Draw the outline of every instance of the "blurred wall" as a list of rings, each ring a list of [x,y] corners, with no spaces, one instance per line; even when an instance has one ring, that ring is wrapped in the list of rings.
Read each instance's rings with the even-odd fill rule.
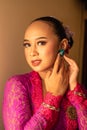
[[[83,28],[82,23],[83,9],[82,5],[77,1],[79,0],[0,0],[0,130],[4,130],[2,118],[2,104],[3,94],[5,83],[8,78],[9,77],[15,74],[24,73],[29,71],[30,69],[27,64],[24,57],[23,46],[22,48],[23,38],[24,32],[26,28],[31,20],[37,17],[42,16],[48,15],[57,17],[58,18],[66,24],[70,26],[71,30],[73,31],[75,35],[74,36],[75,43],[70,53],[71,57],[76,60],[80,67],[81,69],[82,67],[82,47],[83,47],[82,43],[83,39],[82,40],[83,34],[82,32]],[[79,80],[80,82],[81,77],[81,73],[80,72]]]

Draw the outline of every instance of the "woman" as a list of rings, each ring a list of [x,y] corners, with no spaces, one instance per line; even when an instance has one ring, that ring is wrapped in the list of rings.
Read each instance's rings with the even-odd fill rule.
[[[14,76],[9,79],[7,83],[5,88],[3,108],[3,116],[5,128],[5,130],[78,130],[87,130],[87,104],[86,93],[85,91],[77,81],[78,73],[79,70],[77,65],[74,60],[71,59],[67,57],[69,50],[72,46],[73,44],[72,33],[65,27],[64,27],[60,21],[52,17],[47,16],[49,17],[44,17],[38,18],[31,22],[25,33],[24,40],[24,48],[25,56],[27,61],[30,66],[34,71],[31,72],[26,74]]]

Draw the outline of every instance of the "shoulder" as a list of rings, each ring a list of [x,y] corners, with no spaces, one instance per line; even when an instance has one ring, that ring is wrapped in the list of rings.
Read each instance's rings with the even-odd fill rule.
[[[21,82],[23,85],[26,81],[27,82],[31,80],[31,76],[32,78],[35,72],[33,71],[31,71],[31,72],[23,74],[20,74],[14,75],[8,78],[7,82],[5,83],[14,82]]]
[[[5,88],[10,88],[8,89],[15,88],[15,89],[18,88],[16,89],[21,88],[26,88],[27,89],[28,87],[28,90],[31,85],[31,83],[34,79],[35,81],[35,77],[36,78],[38,74],[34,71],[31,71],[31,72],[23,74],[16,75],[12,76],[7,80]]]
[[[28,78],[29,80],[28,76],[29,78],[29,73],[25,73],[27,74],[22,74],[14,75],[9,78],[8,79],[6,83],[6,84],[10,83],[8,84],[18,83],[19,82],[23,84],[24,82],[25,84],[25,80],[26,82]]]
[[[19,83],[19,81],[23,83],[23,81],[30,80],[32,79],[30,78],[36,77],[37,73],[38,72],[32,71],[31,72],[23,74],[14,75],[9,78],[8,78],[7,82],[12,82],[10,81],[14,82],[12,81],[18,81]]]
[[[6,81],[5,88],[6,91],[11,91],[12,89],[12,91],[16,90],[14,91],[20,90],[24,90],[29,88],[27,87],[31,85],[29,85],[30,83],[30,73],[24,73],[26,74],[22,74],[14,75],[7,79],[9,80]]]
[[[36,83],[39,78],[39,76],[37,72],[33,71],[31,71],[31,72],[23,74],[15,75],[10,77],[7,81],[5,85],[5,91],[18,91],[16,90],[23,91],[27,91],[27,92],[31,90],[32,88],[32,86],[35,82],[36,80]]]

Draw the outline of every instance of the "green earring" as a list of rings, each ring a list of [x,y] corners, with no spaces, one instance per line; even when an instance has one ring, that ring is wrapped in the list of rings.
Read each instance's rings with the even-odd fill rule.
[[[60,56],[63,56],[65,52],[65,51],[66,50],[62,49],[58,51],[60,54]]]

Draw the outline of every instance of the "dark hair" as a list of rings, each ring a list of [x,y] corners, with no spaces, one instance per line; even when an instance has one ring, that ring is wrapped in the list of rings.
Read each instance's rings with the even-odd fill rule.
[[[55,18],[50,16],[44,16],[46,17],[41,17],[37,18],[30,23],[37,21],[42,21],[46,22],[52,26],[56,34],[59,38],[61,40],[65,38],[67,39],[70,46],[71,48],[73,44],[73,40],[71,35],[69,29],[67,29],[67,27],[64,28],[63,24],[62,23],[62,22]],[[69,30],[67,32],[66,34],[66,30]]]

